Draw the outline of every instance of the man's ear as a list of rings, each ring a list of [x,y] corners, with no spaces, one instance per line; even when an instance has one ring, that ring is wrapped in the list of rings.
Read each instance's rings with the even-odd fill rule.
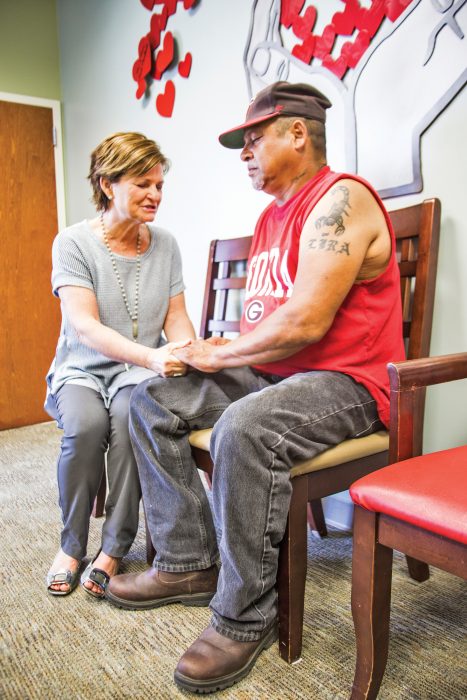
[[[298,118],[292,122],[290,127],[290,131],[293,137],[295,144],[297,148],[303,148],[308,138],[308,133],[306,125],[304,121]]]

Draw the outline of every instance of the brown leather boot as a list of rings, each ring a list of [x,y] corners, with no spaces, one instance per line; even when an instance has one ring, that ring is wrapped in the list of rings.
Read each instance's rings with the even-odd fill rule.
[[[174,673],[174,681],[183,689],[198,693],[209,693],[222,690],[234,684],[246,676],[252,669],[260,653],[271,646],[278,637],[277,626],[272,627],[260,640],[251,642],[238,642],[218,633],[213,627],[209,625],[181,658]]]
[[[112,577],[106,590],[105,596],[108,601],[119,607],[127,609],[145,609],[154,608],[172,603],[182,603],[189,606],[207,606],[217,589],[218,568],[214,565],[208,569],[185,572],[165,572],[151,568],[142,573],[136,574],[123,574]]]

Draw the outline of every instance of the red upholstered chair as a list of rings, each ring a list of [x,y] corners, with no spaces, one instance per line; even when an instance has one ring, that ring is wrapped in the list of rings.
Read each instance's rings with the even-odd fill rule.
[[[356,633],[357,653],[356,668],[351,700],[370,700],[377,697],[385,668],[388,654],[392,559],[394,549],[411,557],[467,579],[467,445],[424,455],[419,454],[414,436],[414,409],[418,395],[427,385],[467,378],[467,353],[389,364],[391,389],[390,465],[356,481],[350,491],[355,507],[353,564],[352,575],[352,611]]]

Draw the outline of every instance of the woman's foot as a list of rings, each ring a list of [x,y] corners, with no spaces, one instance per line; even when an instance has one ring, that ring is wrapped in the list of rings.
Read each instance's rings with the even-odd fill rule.
[[[78,573],[80,566],[80,561],[66,554],[60,549],[57,554],[47,575],[48,590],[53,594],[61,594],[65,595],[71,592],[76,585]]]
[[[92,562],[92,567],[90,567],[92,571],[97,570],[105,572],[109,578],[109,579],[118,573],[121,558],[112,557],[106,554],[101,550]],[[104,591],[102,585],[99,585],[91,580],[90,578],[86,578],[82,584],[87,591],[96,597],[103,597]]]

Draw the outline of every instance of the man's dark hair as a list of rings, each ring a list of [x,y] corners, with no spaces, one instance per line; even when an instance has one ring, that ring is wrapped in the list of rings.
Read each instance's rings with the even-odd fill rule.
[[[291,116],[285,116],[276,118],[276,127],[278,135],[283,136],[297,118],[305,124],[307,132],[317,156],[322,159],[326,160],[326,138],[325,125],[317,120],[308,118]]]

